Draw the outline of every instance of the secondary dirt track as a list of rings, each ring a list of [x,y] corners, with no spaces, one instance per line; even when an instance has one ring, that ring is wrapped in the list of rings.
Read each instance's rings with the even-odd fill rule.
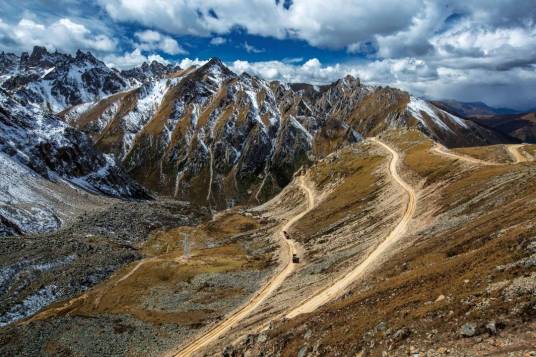
[[[303,176],[297,178],[297,184],[306,194],[308,202],[307,209],[292,217],[278,228],[273,236],[282,243],[283,249],[288,252],[284,255],[287,259],[283,261],[279,272],[270,279],[247,304],[243,306],[234,312],[225,319],[191,341],[179,351],[169,355],[177,357],[191,356],[208,345],[214,342],[236,324],[246,317],[262,303],[266,298],[272,294],[295,269],[295,265],[292,262],[292,254],[295,254],[296,248],[294,241],[286,239],[283,232],[287,230],[296,222],[309,212],[314,206],[314,193],[307,185]]]
[[[466,155],[459,154],[449,150],[442,145],[436,144],[432,150],[436,153],[454,159],[459,159],[471,163],[490,166],[503,165],[502,163],[482,160]],[[512,164],[516,164],[531,161],[518,150],[526,144],[507,144],[505,146],[513,160]]]
[[[434,146],[432,150],[437,153],[443,156],[449,157],[453,159],[458,159],[471,163],[483,165],[499,165],[499,163],[485,161],[465,155],[458,154],[448,150],[448,149],[438,144]]]
[[[523,144],[516,144],[514,145],[507,145],[507,148],[510,153],[514,159],[514,164],[530,161],[518,150],[525,145]]]

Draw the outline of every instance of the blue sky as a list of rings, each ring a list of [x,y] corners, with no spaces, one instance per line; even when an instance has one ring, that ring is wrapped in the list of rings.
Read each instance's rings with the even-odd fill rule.
[[[467,101],[484,101],[491,105],[514,107],[520,109],[536,107],[536,9],[532,1],[502,0],[329,0],[99,0],[95,1],[73,0],[0,0],[0,50],[19,53],[30,50],[35,44],[71,53],[79,49],[91,51],[109,65],[121,68],[132,67],[148,60],[175,62],[185,65],[200,63],[212,57],[220,57],[235,72],[247,71],[268,80],[303,81],[317,84],[330,82],[347,74],[361,77],[364,83],[396,86],[428,98],[452,98]]]

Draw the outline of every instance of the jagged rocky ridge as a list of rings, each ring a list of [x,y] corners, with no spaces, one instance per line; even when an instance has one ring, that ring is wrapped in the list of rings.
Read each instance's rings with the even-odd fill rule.
[[[63,113],[67,122],[89,133],[100,149],[117,157],[135,179],[151,189],[163,194],[221,208],[240,202],[257,202],[268,198],[287,184],[297,169],[347,144],[361,140],[363,136],[375,135],[390,127],[415,128],[448,146],[476,145],[500,142],[507,139],[472,122],[454,116],[425,101],[393,88],[365,86],[356,78],[348,76],[329,85],[319,87],[306,84],[287,84],[279,82],[268,82],[247,74],[238,75],[229,70],[220,60],[213,59],[201,67],[187,69],[146,82],[137,88],[117,93],[101,100],[72,107]]]
[[[102,154],[94,148],[93,143],[87,135],[61,121],[57,116],[45,113],[35,106],[24,106],[0,88],[0,169],[1,173],[0,188],[0,235],[6,235],[56,230],[62,223],[61,213],[56,208],[63,199],[62,193],[70,188],[64,186],[77,187],[90,192],[112,196],[128,198],[148,198],[147,194],[143,188],[133,181],[128,176],[115,162],[113,157]]]
[[[47,110],[56,113],[71,106],[97,100],[115,93],[135,86],[152,79],[159,78],[178,69],[174,67],[154,62],[150,64],[145,63],[141,66],[127,71],[120,71],[111,68],[88,52],[77,51],[74,56],[57,52],[49,53],[46,48],[35,46],[31,54],[24,52],[20,57],[14,54],[6,53],[0,53],[0,82],[3,88],[15,94],[18,99],[24,102],[34,103]]]
[[[123,70],[119,73],[125,78],[133,85],[143,83],[155,79],[160,79],[166,76],[172,76],[172,74],[181,70],[180,66],[174,66],[170,64],[163,64],[154,60],[150,63],[145,62],[141,65],[128,70]]]

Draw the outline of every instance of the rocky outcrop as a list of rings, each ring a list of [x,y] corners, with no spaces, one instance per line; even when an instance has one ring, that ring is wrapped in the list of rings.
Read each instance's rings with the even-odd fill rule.
[[[106,66],[103,62],[98,60],[90,53],[85,53],[79,50],[75,56],[68,55],[56,52],[51,54],[43,47],[36,46],[30,55],[24,53],[20,56],[18,68],[3,82],[2,87],[16,95],[18,99],[28,103],[38,104],[42,108],[56,113],[74,105],[99,99],[125,89],[128,87],[128,82],[116,71]]]
[[[8,79],[9,75],[17,69],[19,60],[18,56],[12,53],[0,52],[0,84],[7,79]]]
[[[140,66],[127,70],[122,70],[121,73],[122,77],[129,80],[134,84],[138,83],[139,84],[156,79],[161,79],[167,76],[170,76],[177,72],[181,71],[180,66],[174,66],[170,64],[163,64],[153,60],[150,64],[145,62]]]

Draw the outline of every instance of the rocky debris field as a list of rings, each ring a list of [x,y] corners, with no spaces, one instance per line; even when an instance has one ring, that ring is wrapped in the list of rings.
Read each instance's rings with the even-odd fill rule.
[[[42,254],[6,279],[6,289],[13,291],[18,288],[16,277],[25,274],[32,277],[35,289],[14,301],[8,301],[9,292],[2,296],[9,303],[3,316],[9,319],[11,310],[32,313],[39,309],[29,309],[28,301],[34,301],[37,295],[46,304],[62,299],[29,320],[11,324],[0,330],[0,355],[157,355],[177,349],[185,340],[207,326],[224,318],[225,314],[238,307],[253,295],[273,272],[277,262],[277,244],[272,238],[275,221],[239,209],[218,213],[213,220],[208,220],[208,210],[191,207],[183,203],[157,200],[145,203],[121,203],[102,212],[83,217],[73,226],[47,238],[53,240],[61,234],[66,244],[51,245],[48,251],[34,242],[33,252],[47,251],[46,260]],[[62,296],[49,298],[40,291],[49,286],[61,286]],[[3,265],[7,269],[21,260],[7,256]],[[22,246],[13,240],[11,252],[20,251]],[[48,277],[43,271],[44,261],[49,262]],[[18,237],[24,240],[36,240],[40,237]]]
[[[150,232],[160,228],[195,224],[210,217],[207,210],[195,208],[186,203],[173,201],[123,202],[118,202],[100,211],[94,211],[81,215],[74,223],[55,233],[25,236],[5,237],[0,240],[0,325],[5,325],[24,318],[36,312],[55,301],[75,295],[91,287],[106,278],[121,266],[142,257],[137,246],[148,238]]]

